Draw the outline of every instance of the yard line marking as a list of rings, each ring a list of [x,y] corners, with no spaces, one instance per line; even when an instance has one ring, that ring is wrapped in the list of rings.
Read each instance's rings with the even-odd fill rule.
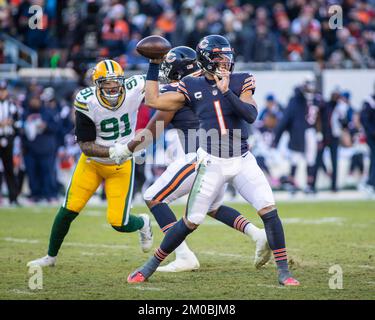
[[[31,292],[23,290],[15,289],[11,289],[13,290],[9,290],[9,292],[19,294],[33,295],[36,293],[32,292]]]
[[[143,291],[164,291],[165,289],[165,288],[149,287],[136,286],[132,288]]]
[[[88,256],[102,256],[106,255],[105,253],[89,252],[81,252],[81,255]]]
[[[332,223],[337,224],[343,224],[343,222],[347,219],[340,217],[323,217],[325,218],[316,219],[296,218],[283,218],[282,221],[285,224],[310,224],[314,225],[315,224],[319,225],[320,224],[328,224]]]
[[[9,237],[4,237],[6,238],[2,238],[2,240],[9,242],[21,243],[25,243],[34,244],[40,243],[40,241],[38,240],[25,239],[21,239]]]
[[[83,216],[87,216],[98,217],[104,216],[104,213],[99,211],[89,210],[86,211],[82,213]]]
[[[374,266],[364,265],[359,265],[358,267],[366,269],[375,269],[375,267]]]
[[[310,225],[331,224],[336,224],[341,225],[348,219],[341,217],[325,217],[321,218],[317,218],[319,219],[313,218],[283,218],[282,221],[285,224],[299,224]],[[215,226],[220,225],[224,227],[224,225],[220,222],[216,220],[206,220],[208,221],[204,221],[202,225],[213,226]]]
[[[371,249],[375,249],[375,245],[361,245],[350,243],[347,245],[354,247],[360,248]]]
[[[83,243],[75,242],[67,242],[63,244],[66,246],[76,247],[91,248],[95,248],[124,249],[129,248],[129,246],[128,245],[102,244]],[[22,243],[35,244],[41,243],[41,240],[23,239],[9,237],[5,237],[0,239],[8,242]]]
[[[244,258],[248,259],[250,257],[248,256],[238,254],[222,253],[220,253],[212,251],[201,251],[196,253],[201,254],[203,254],[217,256],[227,257],[234,258]]]
[[[273,285],[261,284],[257,284],[257,287],[263,287],[270,288],[285,289],[285,287]]]

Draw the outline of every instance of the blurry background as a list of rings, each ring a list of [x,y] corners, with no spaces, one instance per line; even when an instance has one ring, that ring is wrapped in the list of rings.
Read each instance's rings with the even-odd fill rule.
[[[209,34],[221,34],[229,39],[236,52],[236,71],[248,71],[254,73],[257,80],[256,99],[261,110],[258,121],[252,128],[253,134],[249,141],[260,165],[265,170],[273,188],[295,197],[298,191],[313,195],[320,191],[352,190],[350,197],[374,197],[375,182],[370,177],[370,159],[375,157],[375,130],[363,124],[367,119],[371,119],[372,102],[370,96],[375,94],[375,0],[335,0],[243,1],[239,0],[217,1],[189,0],[185,1],[157,0],[122,1],[118,0],[86,1],[65,0],[27,1],[0,1],[0,152],[3,156],[0,162],[0,205],[16,205],[19,196],[22,204],[39,203],[57,203],[64,193],[80,151],[74,140],[74,116],[72,102],[77,91],[90,84],[90,69],[100,60],[108,57],[116,60],[124,67],[127,75],[145,72],[148,61],[136,53],[135,45],[142,38],[156,33],[169,39],[173,46],[186,45],[194,48],[202,37]],[[136,201],[141,201],[141,192],[160,175],[176,153],[175,133],[170,129],[163,138],[167,146],[152,145],[149,151],[158,156],[166,154],[158,164],[137,166]],[[305,129],[294,131],[292,123],[299,122],[296,117],[286,120],[287,111],[302,93],[306,98],[299,108],[306,108],[306,121],[316,130],[309,143],[316,151],[295,149],[288,143],[291,135],[305,134]],[[334,4],[342,7],[342,28],[333,30],[329,25],[329,8]],[[29,11],[32,4],[43,7],[42,29],[30,29],[29,22],[34,13]],[[139,113],[138,129],[144,127],[154,112],[146,106],[142,106]],[[5,170],[9,167],[5,155],[12,148],[13,171]],[[236,198],[235,192],[228,189],[228,199]],[[100,189],[96,201],[106,198]],[[311,109],[317,111],[309,119]],[[7,112],[13,108],[17,112]]]

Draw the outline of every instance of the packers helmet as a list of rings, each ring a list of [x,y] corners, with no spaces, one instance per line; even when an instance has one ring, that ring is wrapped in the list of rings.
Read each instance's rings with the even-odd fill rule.
[[[121,66],[115,61],[107,59],[99,62],[95,67],[92,74],[92,78],[93,82],[97,88],[100,101],[106,107],[110,109],[115,110],[121,105],[125,96],[125,81],[124,72]]]

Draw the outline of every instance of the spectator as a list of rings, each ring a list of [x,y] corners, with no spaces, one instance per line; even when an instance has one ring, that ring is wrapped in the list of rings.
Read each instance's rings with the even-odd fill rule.
[[[258,117],[258,121],[263,121],[266,116],[266,115],[271,114],[275,115],[278,121],[279,120],[280,120],[282,116],[282,112],[281,107],[277,102],[273,94],[268,94],[266,97],[266,101],[265,106],[259,114]]]
[[[96,62],[98,43],[101,35],[104,48],[108,49],[111,56],[118,56],[122,55],[133,32],[139,32],[144,38],[156,31],[171,40],[173,46],[186,45],[194,48],[201,37],[210,33],[219,33],[227,36],[236,50],[238,60],[253,61],[317,61],[321,66],[338,67],[375,67],[374,30],[375,12],[373,1],[342,1],[344,28],[336,30],[330,29],[328,9],[332,2],[328,0],[315,1],[291,0],[284,2],[268,2],[255,6],[244,1],[227,1],[223,2],[195,0],[179,1],[162,0],[154,1],[149,0],[125,1],[116,0],[106,1],[101,0],[85,2],[71,1],[60,1],[44,2],[43,30],[28,28],[29,16],[28,10],[33,2],[24,0],[0,6],[0,25],[5,31],[38,51],[41,66],[50,66],[51,54],[56,59],[56,52],[60,54],[59,66],[65,66],[69,62],[64,57],[71,53],[71,48],[79,44],[82,48],[80,52],[84,64]],[[247,49],[241,44],[250,42],[249,38],[259,42],[259,46],[252,45]],[[100,25],[97,21],[105,21],[102,30],[98,30]]]
[[[195,49],[199,41],[205,36],[209,34],[207,31],[207,23],[205,19],[201,18],[196,21],[195,28],[187,37],[187,43],[186,45],[190,47]]]
[[[254,142],[254,146],[252,147],[252,151],[256,159],[259,166],[265,173],[271,185],[271,187],[275,188],[279,187],[279,181],[272,173],[272,164],[276,163],[279,159],[278,154],[275,149],[271,149],[274,138],[274,130],[278,123],[279,119],[277,113],[269,110],[268,112],[264,113],[263,121],[259,125],[259,127],[255,130],[253,138]]]
[[[250,39],[246,43],[247,45],[245,51],[245,61],[262,62],[267,62],[274,61],[276,57],[276,49],[275,40],[273,36],[269,33],[266,25],[261,25],[256,26],[256,33],[254,37]]]
[[[318,144],[317,127],[319,108],[322,102],[320,95],[316,93],[316,88],[315,81],[310,77],[305,80],[302,86],[296,88],[294,96],[290,100],[282,118],[276,129],[273,145],[276,148],[283,132],[288,130],[290,139],[289,143],[291,166],[289,181],[292,187],[292,191],[296,192],[295,176],[298,164],[301,159],[305,159],[307,164],[307,188],[304,190],[308,193],[315,192],[314,187],[314,170]]]
[[[368,145],[370,150],[370,165],[368,178],[367,183],[367,189],[371,194],[375,194],[375,87],[374,90],[374,94],[366,98],[362,108],[360,116],[361,122],[364,128],[367,140]]]
[[[17,199],[17,187],[14,172],[13,157],[14,137],[15,139],[19,116],[16,105],[9,99],[7,88],[7,83],[1,80],[0,85],[0,158],[2,161],[4,169],[4,174],[8,190],[9,203],[12,205],[19,206]],[[0,192],[1,190],[1,183],[0,185]]]
[[[359,175],[359,179],[357,179],[360,184],[364,173],[364,161],[366,150],[365,146],[366,142],[364,131],[362,126],[360,122],[360,117],[359,113],[355,113],[353,116],[352,126],[350,130],[351,140],[352,143],[351,148],[352,153],[351,155],[350,164],[349,175],[348,179],[354,179],[354,174],[358,171]]]
[[[23,140],[25,163],[31,193],[30,198],[35,202],[42,200],[53,201],[57,196],[54,189],[54,178],[56,142],[56,132],[59,130],[58,123],[54,117],[53,112],[49,109],[44,107],[39,96],[31,96],[30,100],[26,102],[25,113],[23,117],[24,123],[24,133]]]
[[[111,19],[113,20],[107,20],[104,24],[102,30],[102,40],[103,46],[109,50],[109,56],[116,57],[122,54],[125,50],[127,42],[129,38],[129,29],[128,25],[125,21],[120,19],[115,19],[117,20]]]
[[[337,131],[332,128],[341,125],[338,123],[334,123],[332,117],[340,96],[339,90],[332,91],[332,93],[329,101],[323,104],[320,110],[320,119],[322,134],[322,141],[319,142],[318,146],[318,150],[317,157],[315,163],[313,186],[314,190],[316,185],[317,175],[321,166],[326,172],[325,166],[323,162],[323,156],[325,148],[328,147],[330,151],[331,162],[331,166],[332,170],[330,174],[331,180],[331,191],[335,192],[337,189],[337,168],[338,152],[338,148],[340,141],[340,135],[337,135]]]

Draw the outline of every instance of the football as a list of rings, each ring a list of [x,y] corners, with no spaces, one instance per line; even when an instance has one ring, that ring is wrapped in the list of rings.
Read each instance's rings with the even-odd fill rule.
[[[150,59],[155,59],[162,58],[172,47],[169,41],[161,36],[153,35],[145,38],[139,41],[136,47],[137,52],[143,56]]]

